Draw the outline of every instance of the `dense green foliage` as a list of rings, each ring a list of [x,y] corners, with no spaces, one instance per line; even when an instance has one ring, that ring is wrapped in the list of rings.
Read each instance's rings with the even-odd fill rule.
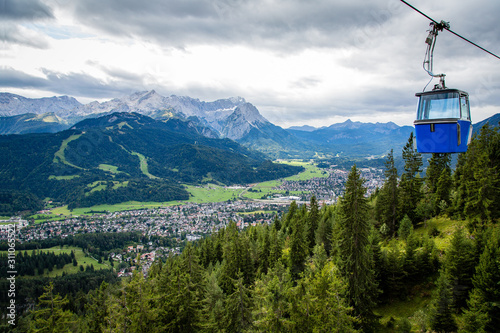
[[[30,255],[27,251],[18,253],[15,257],[16,265],[16,270],[20,275],[27,276],[25,275],[33,276],[37,274],[42,274],[46,268],[50,272],[55,268],[60,269],[64,267],[64,265],[71,263],[75,257],[74,251],[70,254],[64,253],[56,255],[54,252],[37,252],[33,251]],[[0,271],[1,269],[0,278],[6,278],[8,269],[7,266],[7,262],[8,255],[5,253],[0,255]]]
[[[378,226],[386,225],[384,235],[393,234],[398,230],[400,221],[406,214],[414,225],[426,220],[435,215],[443,214],[469,220],[469,228],[474,229],[481,225],[500,218],[500,209],[496,202],[500,202],[500,176],[498,167],[500,163],[500,128],[492,128],[487,125],[473,138],[467,152],[459,155],[455,172],[451,171],[451,154],[434,154],[429,158],[425,176],[421,174],[423,165],[422,156],[413,149],[413,135],[411,135],[407,144],[403,150],[402,157],[405,162],[404,171],[398,183],[395,179],[394,158],[389,153],[386,163],[386,182],[377,195],[375,209]]]
[[[364,332],[387,330],[410,331],[412,323],[406,316],[395,322],[379,323],[375,307],[414,297],[416,290],[421,290],[426,302],[415,313],[412,319],[421,331],[452,332],[495,332],[499,326],[500,310],[500,229],[497,223],[500,217],[494,203],[499,194],[496,158],[500,155],[500,131],[486,128],[474,139],[469,151],[461,156],[455,174],[451,173],[449,155],[432,155],[425,177],[420,178],[421,156],[411,149],[412,136],[404,150],[405,172],[396,186],[397,200],[380,200],[382,191],[367,199],[363,181],[355,165],[351,170],[343,196],[337,205],[318,207],[315,197],[308,206],[292,202],[287,213],[270,225],[261,225],[241,230],[233,223],[194,244],[188,243],[181,255],[154,263],[146,277],[137,269],[132,277],[113,284],[104,284],[90,292],[79,295],[79,307],[69,305],[62,294],[59,298],[49,286],[41,294],[37,307],[23,315],[17,331],[35,332],[40,326],[47,327],[49,321],[63,330],[90,332],[120,331],[125,332]],[[447,245],[437,249],[436,240],[442,241],[439,231],[429,228],[429,233],[417,232],[434,216],[465,217],[454,229]],[[386,162],[388,179],[393,175],[392,153]],[[419,199],[415,205],[402,205],[402,197]],[[487,186],[479,196],[470,192],[487,181]],[[97,235],[92,242],[104,249],[103,238]],[[395,215],[399,217],[391,230],[387,225]],[[480,166],[482,170],[469,170],[466,166]]]
[[[30,193],[24,192],[0,190],[0,215],[8,216],[13,215],[17,212],[28,211],[33,211],[38,210],[43,208],[43,204],[41,200],[34,195]]]
[[[97,204],[113,204],[131,200],[160,202],[189,199],[189,193],[178,183],[198,183],[209,181],[226,184],[251,183],[285,177],[298,173],[303,168],[281,164],[275,164],[265,159],[262,154],[250,150],[229,139],[211,139],[198,134],[197,129],[188,122],[172,119],[166,122],[159,121],[137,114],[118,113],[95,119],[88,119],[76,125],[69,130],[53,134],[0,135],[0,187],[4,194],[0,195],[0,210],[7,213],[39,207],[35,198],[51,198],[56,201],[68,204],[70,208],[91,206]],[[34,199],[26,198],[20,206],[14,197],[22,195],[29,193]]]

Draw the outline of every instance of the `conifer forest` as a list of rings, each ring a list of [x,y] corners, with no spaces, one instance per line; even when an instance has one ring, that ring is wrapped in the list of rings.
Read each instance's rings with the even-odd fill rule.
[[[269,225],[253,226],[240,230],[234,222],[200,240],[188,243],[180,255],[155,261],[146,275],[138,268],[131,277],[116,279],[101,278],[75,291],[51,282],[39,287],[43,289],[37,299],[25,300],[14,332],[386,332],[497,332],[500,325],[500,172],[500,130],[486,126],[473,138],[467,152],[459,155],[454,171],[451,166],[451,154],[433,154],[424,172],[422,156],[414,150],[412,134],[402,152],[391,152],[385,160],[385,185],[370,196],[366,196],[365,181],[356,165],[351,168],[342,198],[334,205],[320,205],[314,196],[307,205],[292,202],[287,212]],[[428,300],[424,306],[417,305],[411,318],[383,318],[384,309],[398,302],[415,300],[418,294]],[[445,247],[435,245],[444,235],[428,221],[438,218],[447,219],[458,223]],[[394,159],[401,153],[405,169],[399,176]],[[46,258],[55,262],[74,259],[73,253],[64,258]]]

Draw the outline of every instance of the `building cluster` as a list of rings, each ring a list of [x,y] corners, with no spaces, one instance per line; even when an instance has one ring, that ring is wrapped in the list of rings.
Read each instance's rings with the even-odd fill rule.
[[[75,217],[32,225],[19,231],[18,238],[21,242],[45,239],[53,237],[60,237],[64,238],[70,235],[81,233],[114,232],[139,232],[146,236],[185,237],[189,240],[194,240],[213,231],[224,227],[231,221],[237,222],[238,227],[243,228],[253,225],[271,223],[277,211],[285,209],[286,204],[243,201],[197,204],[189,204],[157,208],[126,211]],[[260,211],[263,213],[251,214],[256,211]]]
[[[293,192],[295,193],[300,192],[302,201],[309,201],[312,196],[315,195],[318,201],[327,202],[336,202],[338,198],[342,196],[344,191],[345,185],[350,171],[339,169],[332,168],[324,170],[328,172],[328,177],[319,177],[306,180],[302,180],[298,181],[294,180],[284,180],[281,185],[276,187],[276,190]],[[384,172],[382,169],[372,168],[361,168],[360,171],[362,177],[366,180],[364,185],[367,189],[367,197],[375,191],[377,187],[381,188],[385,180]]]

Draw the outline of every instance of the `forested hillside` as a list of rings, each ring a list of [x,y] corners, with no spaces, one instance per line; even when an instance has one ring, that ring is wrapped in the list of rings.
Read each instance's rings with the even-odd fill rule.
[[[189,199],[189,194],[181,184],[198,184],[209,181],[224,184],[237,184],[250,183],[286,177],[300,172],[302,168],[281,164],[275,164],[265,158],[263,154],[248,149],[231,140],[207,138],[199,133],[200,129],[188,121],[173,119],[164,122],[134,113],[116,113],[95,119],[88,119],[77,124],[72,129],[52,134],[0,135],[0,189],[0,199],[7,198],[0,203],[0,215],[14,214],[18,206],[12,203],[12,196],[33,196],[41,200],[48,197],[55,201],[68,204],[70,208],[91,206],[104,203],[113,204],[130,200],[163,202]]]
[[[181,255],[154,264],[146,278],[136,270],[132,278],[113,284],[104,284],[84,296],[84,305],[76,309],[49,284],[36,307],[20,320],[16,330],[20,332],[35,332],[43,328],[48,331],[119,332],[372,332],[377,331],[496,332],[500,324],[500,230],[497,223],[500,216],[498,205],[500,193],[498,168],[500,155],[500,130],[485,127],[472,142],[467,153],[460,155],[456,172],[451,172],[448,155],[432,155],[426,174],[422,174],[422,156],[413,150],[412,135],[402,153],[406,169],[399,182],[394,167],[394,157],[391,153],[386,160],[386,182],[383,188],[370,198],[365,197],[366,190],[358,169],[354,165],[349,175],[344,195],[337,205],[319,207],[314,197],[308,206],[292,203],[287,214],[270,225],[255,226],[240,231],[234,223],[202,240],[187,246]],[[402,300],[413,300],[416,290],[427,300],[410,317],[381,321],[381,307]],[[427,225],[437,217],[441,219],[455,218],[458,225],[449,236]],[[442,245],[446,236],[450,243]]]

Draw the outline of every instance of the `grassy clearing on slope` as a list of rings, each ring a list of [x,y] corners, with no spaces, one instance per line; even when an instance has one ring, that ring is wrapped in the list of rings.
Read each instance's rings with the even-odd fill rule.
[[[301,166],[305,168],[305,170],[299,174],[282,179],[268,181],[259,183],[252,187],[252,191],[246,191],[243,196],[243,198],[252,199],[260,199],[264,196],[272,196],[275,194],[285,195],[285,190],[274,189],[279,186],[283,183],[283,180],[298,181],[309,180],[313,178],[323,178],[328,177],[328,173],[325,171],[308,162],[294,161],[280,161],[279,163],[289,164],[295,166]],[[303,196],[301,195],[308,192],[296,191],[289,191],[286,195],[299,196]]]
[[[39,250],[34,250],[38,252],[43,252],[47,253],[52,252],[57,255],[65,253],[70,254],[72,250],[75,252],[75,258],[79,264],[74,267],[72,263],[66,264],[63,268],[59,269],[54,268],[52,272],[49,272],[48,269],[45,269],[43,276],[54,277],[58,276],[62,276],[63,272],[67,274],[74,274],[79,272],[80,270],[79,266],[81,265],[84,267],[92,265],[95,270],[108,269],[111,267],[107,264],[99,264],[97,260],[91,257],[86,257],[85,254],[81,248],[65,246],[61,248],[57,246],[51,248]],[[25,250],[30,255],[32,254],[33,250]],[[16,253],[25,252],[24,250],[20,251],[16,251]],[[2,253],[6,253],[6,251],[2,251]]]
[[[61,176],[57,176],[51,175],[50,174],[49,179],[64,180],[69,180],[80,177],[80,175],[73,175]]]
[[[437,249],[442,250],[440,251],[446,250],[449,245],[452,238],[453,233],[459,228],[465,228],[467,222],[463,221],[453,220],[448,217],[438,216],[431,219],[425,222],[420,224],[414,231],[416,235],[421,236],[425,234],[429,235],[437,232],[439,233],[434,239]]]
[[[53,163],[60,163],[58,162],[80,169],[84,169],[82,168],[77,166],[67,161],[65,157],[65,153],[64,152],[70,142],[76,140],[82,136],[82,134],[74,134],[76,135],[72,135],[68,138],[63,141],[59,150],[54,154]]]
[[[147,209],[158,208],[163,206],[167,206],[179,204],[184,203],[180,201],[164,202],[148,202],[129,201],[121,203],[112,205],[106,204],[101,205],[97,205],[90,207],[76,208],[71,211],[69,210],[67,205],[65,206],[58,207],[52,210],[52,213],[57,215],[62,214],[62,216],[70,217],[71,216],[89,215],[93,215],[92,211],[93,212],[114,212],[132,210]]]
[[[157,177],[149,173],[148,169],[147,158],[143,155],[139,153],[135,152],[131,152],[132,155],[138,156],[138,157],[140,161],[140,168],[142,173],[151,179],[159,179],[159,177]]]
[[[104,171],[106,171],[115,174],[122,173],[122,171],[118,171],[118,167],[113,165],[105,164],[99,164],[98,168]]]
[[[297,166],[301,166],[305,168],[305,171],[302,172],[296,175],[285,178],[286,180],[297,181],[308,180],[314,178],[324,178],[328,177],[328,172],[327,172],[308,162],[290,161],[286,161],[285,163],[290,165]]]
[[[224,201],[237,199],[244,189],[228,188],[212,184],[201,186],[187,186],[187,189],[190,194],[190,199],[185,202],[196,203],[222,202]]]
[[[419,310],[423,310],[427,308],[432,299],[431,294],[433,287],[424,293],[420,293],[406,300],[400,301],[394,301],[388,304],[379,307],[374,310],[375,314],[381,317],[379,321],[384,327],[380,327],[380,332],[397,332],[393,328],[392,330],[390,322],[394,323],[404,318],[408,318],[413,328],[410,332],[418,332],[417,328],[419,323],[416,314]]]

